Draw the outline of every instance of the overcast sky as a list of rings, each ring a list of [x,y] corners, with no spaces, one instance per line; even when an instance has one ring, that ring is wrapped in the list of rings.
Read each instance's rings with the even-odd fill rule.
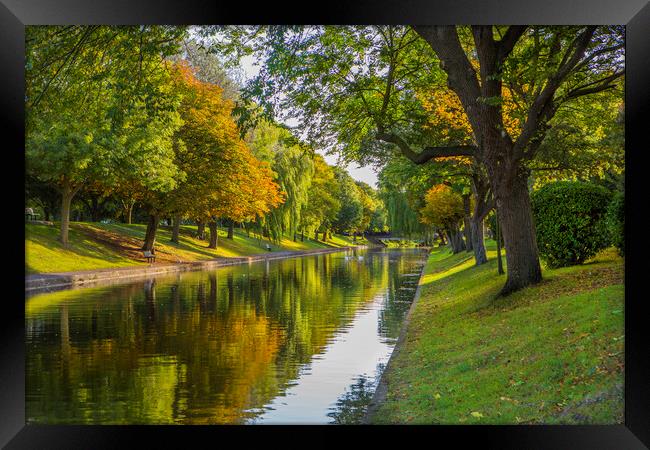
[[[377,175],[373,168],[368,166],[361,167],[355,164],[347,165],[347,170],[353,178],[364,182],[375,188],[378,186],[376,184],[377,180]],[[259,68],[254,65],[254,58],[251,56],[245,56],[241,61],[241,67],[246,77],[251,78],[258,74]],[[326,161],[331,165],[337,164],[337,157],[334,155],[327,155],[321,150],[316,150],[323,155]],[[297,124],[287,123],[289,126]]]

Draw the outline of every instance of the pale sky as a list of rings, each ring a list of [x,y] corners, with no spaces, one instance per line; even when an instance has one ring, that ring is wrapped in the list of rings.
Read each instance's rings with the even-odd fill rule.
[[[361,167],[355,164],[351,164],[346,167],[349,174],[355,179],[366,183],[375,188],[377,188],[377,175],[371,166],[365,166]],[[260,68],[254,65],[255,59],[251,56],[246,56],[242,58],[240,67],[241,67],[246,78],[251,78],[257,75]],[[323,156],[329,165],[337,165],[337,159],[336,155],[326,155],[323,149],[317,149],[317,152]],[[288,122],[285,125],[294,126],[297,124]]]

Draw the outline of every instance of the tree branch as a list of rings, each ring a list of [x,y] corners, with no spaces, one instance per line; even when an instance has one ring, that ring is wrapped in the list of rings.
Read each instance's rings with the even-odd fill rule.
[[[503,63],[503,62],[508,56],[512,51],[514,47],[527,28],[527,26],[510,26],[503,37],[498,43],[498,48],[497,57],[499,64]]]
[[[602,79],[591,82],[573,89],[566,94],[565,99],[575,98],[581,96],[599,92],[608,89],[615,87],[612,83],[617,79],[623,76],[626,70],[622,70]],[[602,84],[594,87],[601,82]],[[590,88],[589,86],[595,86]]]
[[[481,91],[476,72],[467,57],[461,45],[455,26],[413,26],[414,30],[430,45],[440,60],[443,69],[448,75],[447,84],[459,97],[474,129],[478,129],[481,119],[475,100],[481,96]]]
[[[570,49],[576,47],[569,58],[570,51],[568,50],[563,59],[555,74],[550,76],[546,85],[536,97],[530,109],[521,133],[517,139],[514,146],[515,159],[518,159],[524,156],[524,150],[534,136],[539,130],[541,125],[552,117],[551,112],[556,109],[552,105],[554,95],[562,82],[576,66],[584,54],[596,29],[596,26],[590,26],[574,39],[569,48]],[[529,157],[531,152],[527,152]]]
[[[426,147],[419,153],[414,152],[408,144],[400,137],[392,133],[387,133],[380,130],[376,135],[376,139],[397,145],[403,155],[416,164],[422,164],[432,159],[445,157],[462,156],[473,157],[476,151],[476,147],[468,145],[464,145],[444,147]]]

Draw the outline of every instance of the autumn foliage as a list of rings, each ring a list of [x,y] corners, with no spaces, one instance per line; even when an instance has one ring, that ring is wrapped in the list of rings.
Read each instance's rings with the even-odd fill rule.
[[[174,67],[176,80],[184,96],[179,110],[184,123],[178,132],[177,153],[177,164],[188,176],[177,192],[178,208],[198,219],[209,219],[213,217],[223,217],[238,221],[252,220],[267,213],[270,209],[279,205],[284,200],[278,184],[273,181],[273,174],[267,164],[255,158],[251,151],[241,138],[231,114],[233,107],[232,102],[223,98],[220,86],[198,80],[189,65],[182,63]]]
[[[453,191],[452,188],[444,184],[439,184],[431,187],[427,192],[425,196],[425,206],[420,210],[421,220],[424,224],[442,228],[452,228],[463,218],[463,208],[461,196]]]

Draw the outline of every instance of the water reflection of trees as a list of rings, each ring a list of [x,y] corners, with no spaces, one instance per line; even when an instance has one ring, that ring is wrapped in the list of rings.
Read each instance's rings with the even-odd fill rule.
[[[385,368],[385,364],[379,363],[375,371],[376,376],[374,378],[364,374],[356,378],[352,384],[346,390],[337,400],[334,406],[328,414],[334,424],[345,424],[350,425],[362,423],[377,386],[379,376]]]
[[[246,411],[261,407],[285,389],[288,382],[297,377],[300,366],[322,351],[337,329],[349,323],[359,307],[388,286],[390,274],[384,256],[379,255],[359,261],[348,261],[329,255],[287,260],[277,264],[230,267],[211,272],[192,273],[111,288],[87,299],[80,290],[79,296],[27,314],[27,415],[43,423],[232,423],[246,419]]]

